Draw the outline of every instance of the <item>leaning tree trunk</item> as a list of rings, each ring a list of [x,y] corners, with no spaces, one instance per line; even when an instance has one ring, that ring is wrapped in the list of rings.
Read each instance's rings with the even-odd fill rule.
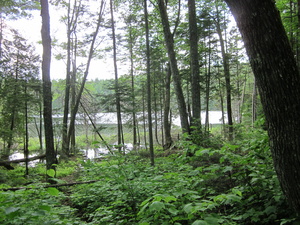
[[[52,165],[57,163],[56,154],[54,147],[53,129],[52,118],[52,103],[51,82],[50,75],[51,53],[51,45],[50,28],[50,24],[49,7],[48,0],[40,0],[41,7],[42,25],[41,33],[42,37],[43,52],[42,69],[43,91],[44,115],[44,127],[45,133],[46,155],[46,169],[56,168]]]
[[[223,38],[221,26],[220,22],[220,18],[218,6],[216,5],[217,14],[216,25],[217,35],[218,33],[220,43],[222,59],[223,61],[224,74],[226,87],[226,104],[227,108],[228,128],[228,137],[229,141],[233,141],[233,119],[232,112],[231,93],[231,79],[229,63],[229,56],[226,51],[225,45],[226,41]]]
[[[170,26],[168,18],[166,6],[165,1],[161,0],[158,0],[158,4],[162,23],[167,50],[170,63],[171,71],[172,71],[174,87],[177,98],[178,107],[180,116],[182,131],[188,133],[190,132],[189,122],[188,121],[188,117],[185,100],[184,97],[181,85],[181,80],[177,63],[176,55],[174,47],[174,40],[170,30]]]
[[[103,12],[104,8],[104,3],[105,2],[101,1],[99,11],[95,32],[93,34],[88,56],[87,63],[82,80],[78,94],[75,100],[73,109],[71,114],[70,123],[67,140],[67,146],[71,145],[70,144],[71,139],[74,134],[75,130],[75,122],[77,113],[79,108],[81,97],[83,93],[89,70],[92,59],[94,55],[95,47],[94,47],[96,42],[97,36],[99,32],[100,25],[102,21]]]
[[[263,107],[265,114],[270,140],[270,144],[275,168],[283,191],[286,196],[289,203],[299,215],[300,211],[300,132],[300,119],[298,114],[300,111],[300,79],[296,61],[287,36],[281,21],[281,18],[273,0],[225,0],[230,8],[234,16],[243,38],[253,71],[255,76]]]

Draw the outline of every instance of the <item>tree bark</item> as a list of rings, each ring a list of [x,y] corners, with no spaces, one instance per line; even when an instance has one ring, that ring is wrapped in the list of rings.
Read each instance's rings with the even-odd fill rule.
[[[148,134],[149,140],[149,147],[151,166],[154,166],[155,163],[154,158],[153,136],[152,121],[152,107],[151,103],[152,98],[151,93],[151,88],[150,59],[150,51],[149,32],[148,12],[147,5],[147,0],[144,0],[144,13],[145,23],[145,27],[146,35],[145,33],[146,43],[146,47],[147,75],[147,103],[148,123],[148,128],[149,136]]]
[[[233,119],[232,112],[231,93],[231,78],[229,64],[229,59],[228,55],[226,51],[225,41],[223,37],[222,32],[220,18],[220,14],[217,3],[216,4],[217,17],[216,20],[216,28],[220,43],[222,59],[223,60],[223,64],[226,88],[226,103],[227,109],[228,129],[228,137],[229,141],[233,141]]]
[[[50,75],[51,53],[51,45],[50,28],[50,24],[49,5],[48,0],[40,0],[41,7],[42,25],[41,33],[42,37],[43,52],[42,67],[43,92],[44,113],[44,127],[45,133],[46,155],[46,169],[56,168],[52,164],[57,164],[56,153],[54,147],[53,129],[52,116],[52,103],[51,82]]]
[[[177,101],[178,105],[182,129],[183,133],[189,133],[190,129],[188,120],[188,116],[184,97],[181,84],[181,80],[179,71],[177,63],[176,55],[174,47],[174,42],[173,35],[171,34],[169,22],[167,12],[166,5],[164,0],[158,0],[158,4],[162,22],[165,40],[166,45],[172,73],[175,91],[177,97]]]
[[[255,76],[263,107],[265,114],[274,164],[282,189],[289,203],[298,214],[300,213],[300,138],[300,121],[298,113],[300,110],[300,80],[299,73],[294,55],[284,28],[278,11],[273,0],[225,0],[232,12],[242,35],[252,68]]]
[[[192,108],[192,115],[191,124],[194,126],[200,126],[201,128],[201,111],[200,88],[200,79],[199,64],[198,41],[197,23],[196,18],[196,13],[195,0],[188,0],[189,23],[190,45],[190,56],[191,78],[191,86]]]
[[[164,150],[169,149],[171,146],[173,142],[171,135],[171,126],[169,117],[170,115],[170,109],[171,95],[170,91],[171,75],[171,71],[169,63],[168,63],[166,71],[165,86],[165,93],[164,110],[163,123],[164,129],[165,141]]]
[[[113,7],[113,0],[110,0],[110,10],[112,27],[112,31],[113,49],[113,61],[114,65],[115,83],[115,92],[116,100],[117,116],[117,120],[118,140],[118,146],[120,153],[121,151],[121,145],[124,145],[123,130],[122,121],[121,110],[121,106],[120,93],[118,79],[119,79],[118,74],[117,60],[117,56],[115,28],[114,14]]]
[[[87,58],[87,63],[81,85],[77,96],[75,102],[74,106],[72,110],[70,121],[70,124],[68,134],[68,139],[67,143],[69,147],[71,139],[71,138],[74,134],[75,130],[75,125],[76,115],[78,111],[82,94],[84,89],[87,78],[88,75],[91,62],[94,55],[94,48],[97,36],[99,31],[100,25],[102,21],[103,12],[104,8],[104,3],[105,2],[101,1],[100,6],[95,32],[94,31],[93,36],[89,51],[88,60]]]

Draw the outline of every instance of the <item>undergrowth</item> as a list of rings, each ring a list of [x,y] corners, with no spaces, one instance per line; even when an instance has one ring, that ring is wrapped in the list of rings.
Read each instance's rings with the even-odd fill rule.
[[[268,145],[268,138],[264,131],[255,129],[255,131],[249,131],[246,138],[242,138],[235,144],[224,143],[220,148],[218,144],[202,147],[189,141],[183,141],[177,144],[178,149],[170,155],[156,158],[155,167],[151,167],[146,154],[130,153],[124,156],[120,155],[109,156],[100,162],[94,162],[89,160],[77,162],[66,167],[58,180],[77,170],[78,177],[73,177],[79,181],[98,180],[93,183],[60,188],[38,188],[44,184],[31,184],[34,189],[14,191],[0,191],[0,224],[79,224],[116,225],[120,224],[159,225],[167,224],[182,225],[215,225],[220,224],[229,225],[242,224],[246,225],[257,224],[267,225],[298,224],[286,203],[274,171]],[[191,156],[187,156],[187,152],[192,153]]]

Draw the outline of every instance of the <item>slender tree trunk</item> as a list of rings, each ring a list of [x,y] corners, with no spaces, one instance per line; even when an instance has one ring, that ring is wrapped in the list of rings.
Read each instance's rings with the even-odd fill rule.
[[[116,100],[117,116],[117,120],[118,140],[118,146],[124,145],[124,140],[121,138],[123,137],[122,130],[122,126],[121,107],[120,92],[119,88],[118,79],[117,57],[116,43],[115,26],[114,16],[113,9],[113,0],[110,0],[110,10],[111,16],[112,30],[113,50],[113,61],[114,65],[115,83],[115,90]],[[120,152],[121,151],[121,147],[119,147]]]
[[[67,52],[66,73],[66,79],[65,83],[66,83],[65,89],[64,106],[63,122],[62,127],[62,149],[61,156],[63,159],[67,159],[69,155],[68,131],[68,122],[69,112],[70,92],[70,86],[71,62],[71,40],[72,28],[71,30],[72,25],[71,16],[70,18],[71,5],[70,0],[69,0],[68,11],[67,33]]]
[[[177,98],[178,107],[180,116],[181,124],[182,129],[183,133],[188,133],[191,131],[190,130],[186,105],[182,89],[180,75],[177,63],[176,55],[174,47],[174,42],[173,35],[171,34],[169,22],[167,12],[166,5],[164,0],[158,0],[158,4],[161,18],[162,22],[165,40],[166,45],[172,73],[175,91]]]
[[[133,129],[133,148],[136,149],[137,145],[137,126],[136,111],[135,92],[135,88],[134,71],[134,67],[133,56],[134,58],[133,49],[133,39],[131,23],[128,25],[130,26],[129,31],[129,43],[130,61],[130,67],[131,85],[131,89],[132,107],[132,111]]]
[[[29,169],[28,164],[29,152],[28,148],[29,140],[28,123],[28,107],[27,90],[27,81],[25,81],[24,93],[25,95],[25,136],[24,149],[25,167],[25,176],[29,175]]]
[[[252,125],[253,127],[256,120],[257,115],[256,111],[257,105],[257,97],[256,82],[254,77],[253,91],[252,96]]]
[[[197,126],[201,127],[201,109],[200,86],[200,77],[199,64],[198,41],[198,34],[197,30],[198,30],[196,17],[196,13],[195,0],[188,0],[189,23],[190,45],[190,55],[191,77],[191,84],[192,106],[192,116],[191,123],[193,126]]]
[[[265,114],[274,164],[282,189],[289,203],[294,209],[296,213],[300,214],[300,138],[300,121],[298,113],[300,110],[300,81],[299,72],[295,58],[287,36],[281,21],[280,15],[273,0],[253,0],[249,1],[231,0],[224,0],[229,6],[234,16],[242,36],[256,80],[262,103]]]
[[[57,164],[56,153],[54,147],[53,129],[52,116],[52,103],[51,82],[50,75],[51,53],[51,47],[50,26],[50,22],[49,7],[48,0],[40,0],[41,7],[42,25],[41,33],[42,37],[43,50],[42,69],[43,91],[44,113],[44,129],[45,133],[46,153],[46,169],[55,169],[55,165],[54,167],[53,164]]]
[[[164,110],[163,123],[164,127],[165,141],[164,150],[169,149],[171,146],[173,142],[171,135],[171,126],[169,116],[170,118],[170,107],[171,95],[170,91],[171,77],[171,71],[169,63],[167,65],[165,83],[165,95]]]
[[[149,142],[149,146],[150,156],[151,166],[154,166],[155,163],[154,158],[153,138],[152,119],[152,108],[151,104],[152,99],[151,92],[151,83],[150,64],[150,52],[149,33],[148,13],[147,4],[147,0],[144,0],[144,13],[145,23],[145,27],[146,35],[145,33],[146,43],[146,51],[147,71],[147,103],[148,123],[148,129],[149,136],[148,134]]]
[[[226,88],[226,97],[227,109],[228,129],[229,127],[228,133],[228,137],[231,142],[233,139],[233,123],[232,112],[231,93],[231,83],[230,72],[229,63],[228,54],[226,53],[225,42],[223,38],[222,33],[220,22],[218,6],[216,5],[217,10],[217,14],[216,25],[217,31],[219,38],[221,48],[221,52],[223,61],[223,65],[225,78]]]
[[[210,26],[209,28],[209,35],[208,44],[209,42],[208,50],[209,48],[208,57],[208,66],[206,78],[206,109],[205,126],[205,131],[209,131],[209,108],[210,92],[211,74],[211,41]]]
[[[220,101],[221,112],[222,116],[221,116],[223,132],[225,135],[225,117],[224,106],[223,91],[223,87],[222,87],[220,78],[218,79],[219,83],[219,87]]]
[[[143,113],[143,128],[144,134],[143,136],[145,145],[145,149],[148,150],[147,136],[146,129],[147,131],[146,124],[146,115],[145,110],[146,112],[145,101],[146,101],[145,98],[145,84],[143,84],[142,97],[142,101],[143,101],[142,105]]]
[[[101,3],[99,11],[98,18],[95,31],[93,34],[92,42],[91,42],[87,63],[82,81],[79,91],[76,98],[75,104],[72,110],[74,111],[71,113],[70,124],[68,134],[68,146],[69,146],[71,139],[71,137],[75,134],[72,132],[75,132],[75,125],[76,115],[78,111],[81,98],[85,85],[89,71],[91,61],[94,55],[94,47],[99,30],[99,29],[102,19],[104,7],[104,3],[102,0]]]

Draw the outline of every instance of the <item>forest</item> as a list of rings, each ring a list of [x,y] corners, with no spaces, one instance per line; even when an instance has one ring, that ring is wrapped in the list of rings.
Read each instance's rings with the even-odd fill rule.
[[[292,0],[125,0],[0,0],[0,220],[0,224],[7,225],[63,224],[144,225],[295,225],[300,224],[300,119],[298,115],[300,108],[300,1]],[[37,43],[9,24],[22,21],[29,28],[33,19],[40,21]],[[55,69],[58,61],[64,67]]]

